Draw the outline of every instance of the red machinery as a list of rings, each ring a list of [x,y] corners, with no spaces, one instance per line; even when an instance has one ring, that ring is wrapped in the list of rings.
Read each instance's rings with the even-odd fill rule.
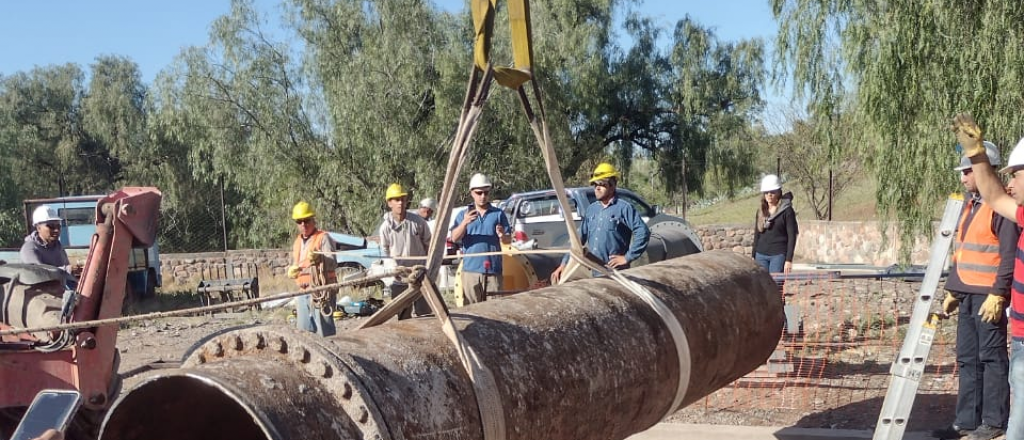
[[[126,187],[98,201],[95,218],[96,228],[81,278],[74,292],[65,292],[64,273],[49,266],[17,264],[0,265],[0,329],[29,328],[118,317],[122,313],[130,254],[133,246],[148,247],[154,242],[161,194],[155,187]],[[78,389],[83,397],[82,420],[77,437],[91,437],[95,435],[92,421],[109,407],[119,392],[118,353],[116,347],[118,326],[102,326],[82,329],[4,336],[0,344],[0,437],[7,439],[25,408],[40,390],[48,388]]]

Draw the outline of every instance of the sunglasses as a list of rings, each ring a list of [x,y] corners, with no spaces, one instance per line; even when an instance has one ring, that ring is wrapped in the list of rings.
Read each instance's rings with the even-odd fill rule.
[[[592,182],[590,186],[597,187],[608,187],[610,186],[610,182],[605,180],[601,180],[601,181]]]
[[[473,192],[474,194],[479,196],[482,195],[487,195],[491,192],[488,190],[474,190]]]
[[[53,222],[55,223],[45,223],[46,227],[52,230],[53,229],[59,229],[61,228],[61,224],[59,223]]]
[[[295,223],[298,224],[303,224],[312,222],[313,219],[311,218],[307,218],[305,219],[301,219],[295,220]]]

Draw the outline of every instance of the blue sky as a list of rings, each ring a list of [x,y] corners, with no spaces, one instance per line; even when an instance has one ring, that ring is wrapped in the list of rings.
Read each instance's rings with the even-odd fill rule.
[[[209,26],[215,18],[226,13],[229,8],[228,0],[131,1],[127,0],[77,1],[26,1],[4,1],[0,25],[0,74],[6,75],[40,66],[73,62],[82,66],[85,71],[97,56],[107,54],[127,56],[139,64],[145,81],[150,82],[185,46],[205,44]],[[760,37],[770,45],[777,30],[766,0],[729,0],[709,1],[687,0],[645,0],[638,7],[640,13],[654,18],[667,29],[671,29],[677,20],[688,14],[704,25],[713,27],[722,40]],[[442,8],[452,11],[463,10],[465,0],[433,0]],[[278,12],[277,0],[257,0],[258,7],[265,12]],[[779,92],[769,89],[767,96],[772,105],[779,105],[783,100]]]

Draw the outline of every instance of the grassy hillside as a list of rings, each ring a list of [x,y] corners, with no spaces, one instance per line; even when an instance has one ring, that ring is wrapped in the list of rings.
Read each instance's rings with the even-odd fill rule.
[[[753,223],[754,214],[760,203],[761,193],[754,193],[749,195],[737,197],[705,208],[691,210],[687,214],[687,220],[694,225],[727,224],[732,223]],[[876,218],[875,207],[875,181],[869,176],[865,176],[848,187],[838,198],[833,205],[833,221],[871,220]],[[807,198],[799,182],[786,182],[783,187],[784,191],[792,191],[794,195],[794,205],[799,218],[810,220],[814,219],[814,212],[807,202]]]

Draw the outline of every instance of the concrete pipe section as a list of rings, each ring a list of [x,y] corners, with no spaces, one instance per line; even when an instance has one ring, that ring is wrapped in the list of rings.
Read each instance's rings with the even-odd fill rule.
[[[601,278],[579,281],[469,306],[452,315],[457,329],[494,377],[494,387],[485,391],[496,396],[507,439],[622,439],[653,426],[669,412],[679,390],[683,390],[680,407],[696,401],[752,371],[768,359],[780,337],[784,319],[782,300],[773,279],[749,258],[726,251],[714,251],[666,261],[622,272],[656,296],[680,323],[684,334],[681,356],[664,317],[613,280]],[[484,439],[476,393],[454,349],[433,318],[422,318],[321,338],[284,327],[253,327],[213,336],[190,352],[181,369],[161,372],[146,379],[115,402],[102,427],[101,440],[258,439],[288,440],[311,439]]]

